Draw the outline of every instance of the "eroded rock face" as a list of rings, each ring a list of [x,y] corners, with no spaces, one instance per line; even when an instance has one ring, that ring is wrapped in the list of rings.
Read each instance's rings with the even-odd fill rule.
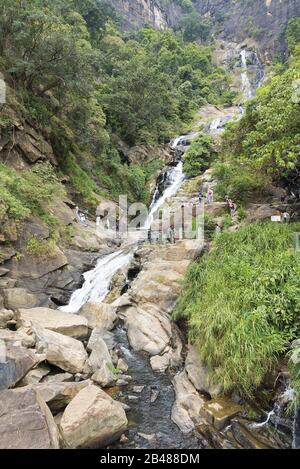
[[[0,449],[58,449],[59,445],[58,430],[53,418],[49,409],[39,394],[32,389],[26,388],[22,388],[13,390],[3,391],[0,394]]]
[[[46,329],[35,327],[34,329],[37,341],[37,348],[40,352],[44,353],[48,362],[60,368],[65,371],[72,373],[83,373],[85,363],[88,357],[83,345],[80,341]]]
[[[60,423],[61,433],[66,446],[70,448],[79,448],[102,447],[118,439],[127,428],[127,420],[125,412],[121,404],[115,401],[99,388],[93,385],[91,385],[80,391],[74,399],[70,403],[65,410]]]
[[[75,338],[85,338],[88,334],[87,320],[83,317],[78,315],[66,313],[58,310],[48,309],[50,308],[37,307],[39,308],[23,309],[24,308],[19,309],[19,324],[23,325],[29,322],[34,326],[35,326],[51,330],[55,332]]]

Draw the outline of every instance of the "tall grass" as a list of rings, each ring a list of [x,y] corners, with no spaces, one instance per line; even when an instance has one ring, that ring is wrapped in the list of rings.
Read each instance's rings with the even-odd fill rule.
[[[219,383],[225,392],[235,389],[246,395],[252,395],[253,391],[260,385],[267,371],[271,369],[280,355],[284,353],[290,340],[300,332],[299,314],[300,310],[300,255],[291,249],[292,232],[300,230],[300,225],[282,225],[269,222],[258,222],[243,227],[236,233],[223,233],[216,238],[210,253],[192,266],[188,273],[184,289],[176,310],[176,316],[184,316],[188,317],[190,338],[197,344],[201,359],[206,362],[210,370],[212,381]]]

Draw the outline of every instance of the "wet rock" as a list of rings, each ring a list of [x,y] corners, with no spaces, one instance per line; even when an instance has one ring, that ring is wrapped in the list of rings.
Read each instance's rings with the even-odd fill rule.
[[[120,443],[122,444],[126,444],[130,441],[124,433],[123,435],[121,435],[120,439]]]
[[[103,391],[94,385],[91,385],[80,391],[74,399],[70,403],[65,410],[62,418],[60,424],[61,431],[63,439],[67,447],[72,448],[102,447],[111,443],[119,438],[123,434],[127,427],[127,420],[125,412],[120,403],[116,402]]]
[[[8,288],[1,291],[4,298],[4,304],[7,309],[30,308],[32,308],[38,305],[39,301],[38,297],[32,293],[28,293],[24,288]]]
[[[104,361],[105,361],[107,365],[113,369],[114,369],[110,354],[106,345],[102,338],[98,338],[96,342],[93,344],[93,348],[91,354],[88,359],[87,363],[90,369],[94,372],[101,368]]]
[[[79,373],[83,372],[85,363],[88,357],[83,345],[80,341],[49,330],[35,327],[34,329],[37,340],[37,346],[38,350],[45,354],[48,362],[60,368],[65,371],[72,373]]]
[[[121,371],[122,372],[127,372],[128,370],[128,366],[126,362],[121,358],[119,359],[118,360],[117,365],[117,369]]]
[[[206,366],[201,362],[196,346],[189,344],[187,358],[186,356],[185,368],[189,379],[198,391],[203,392],[208,394],[212,397],[216,397],[220,395],[221,391],[220,386],[215,385],[210,382],[208,370]]]
[[[47,308],[39,307],[38,308],[26,309],[19,309],[19,324],[22,325],[30,322],[34,326],[46,329],[75,338],[85,338],[88,334],[87,320],[83,317],[73,314],[67,313],[57,310]]]
[[[180,429],[184,433],[189,433],[198,425],[203,422],[200,415],[200,411],[205,403],[205,398],[199,395],[199,394],[193,385],[189,380],[185,370],[175,376],[172,382],[174,387],[176,399],[172,409],[172,420]]]
[[[134,391],[132,392],[138,393],[142,393],[145,388],[145,386],[133,386],[132,390]]]
[[[88,302],[80,310],[79,314],[84,317],[88,320],[88,327],[92,329],[96,328],[109,330],[113,329],[116,319],[117,321],[116,308],[108,304],[104,303],[100,303]]]
[[[147,434],[138,432],[137,435],[143,439],[147,441],[151,444],[152,442],[152,444],[156,442],[157,440],[157,435],[153,434]]]
[[[228,425],[231,419],[235,417],[242,412],[243,408],[239,405],[224,397],[220,397],[207,402],[206,402],[201,409],[200,413],[205,420],[213,425],[217,430],[221,430]]]
[[[31,388],[21,388],[16,390],[2,391],[0,394],[0,449],[58,449],[59,445],[58,430],[53,418],[49,409],[39,394]]]
[[[264,441],[261,436],[259,438],[246,428],[246,426],[242,424],[237,420],[233,420],[231,424],[232,430],[233,435],[236,440],[243,448],[248,449],[270,449],[271,447],[267,441]]]
[[[113,374],[113,370],[111,362],[109,362],[109,363],[105,360],[104,359],[99,369],[93,374],[91,378],[92,380],[103,388],[110,387],[114,386],[116,382],[116,377],[114,373]],[[118,385],[118,380],[117,383]]]
[[[1,349],[0,347],[0,389],[6,389],[10,388],[14,386],[35,366],[39,363],[39,359],[35,353],[23,347],[19,346],[15,346],[8,343],[3,348],[0,342]]]
[[[158,399],[160,392],[158,389],[151,389],[150,402],[152,403],[156,402],[157,398]]]

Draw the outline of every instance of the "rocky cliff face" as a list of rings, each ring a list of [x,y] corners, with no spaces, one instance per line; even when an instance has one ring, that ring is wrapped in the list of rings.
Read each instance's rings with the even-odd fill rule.
[[[122,24],[125,29],[129,29],[133,27],[138,29],[147,24],[154,26],[155,28],[162,29],[166,28],[168,24],[167,16],[166,13],[162,7],[161,2],[154,0],[110,0],[116,10],[122,13]]]
[[[284,34],[287,23],[292,17],[300,16],[300,0],[253,0],[249,1],[239,0],[197,0],[193,2],[199,13],[212,18],[214,25],[214,31],[215,37],[240,43],[245,40],[254,39],[258,44],[262,52],[266,51],[283,53],[285,49]],[[185,12],[175,0],[110,0],[115,7],[123,15],[123,24],[126,29],[133,27],[138,28],[146,24],[150,24],[159,29],[163,29],[169,26],[174,27]]]

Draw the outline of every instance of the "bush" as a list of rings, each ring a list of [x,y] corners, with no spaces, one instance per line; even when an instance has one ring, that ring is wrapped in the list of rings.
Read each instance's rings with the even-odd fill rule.
[[[35,165],[33,169],[28,171],[18,172],[4,164],[0,163],[0,172],[1,194],[0,211],[2,215],[7,214],[8,217],[17,220],[22,220],[32,214],[40,216],[46,213],[46,206],[53,198],[53,194],[63,196],[64,189],[57,179],[50,163],[40,163]]]
[[[184,159],[184,170],[185,174],[189,177],[195,177],[210,167],[213,157],[215,153],[213,147],[213,140],[210,136],[202,134],[197,139],[193,141],[188,149],[185,154]]]
[[[35,236],[32,236],[27,242],[26,247],[27,253],[35,257],[42,259],[47,259],[55,257],[57,253],[57,247],[55,242],[54,239],[44,240],[41,239]]]
[[[242,227],[238,232],[232,233],[224,232],[215,239],[210,254],[192,265],[188,273],[182,295],[176,309],[176,316],[188,317],[190,338],[198,347],[200,358],[207,363],[212,381],[221,384],[223,391],[228,392],[234,389],[250,397],[260,385],[266,373],[274,367],[278,358],[286,351],[289,341],[300,334],[299,314],[300,310],[300,289],[299,285],[300,255],[291,250],[291,240],[293,231],[299,231],[300,226],[274,224],[268,222],[254,224]]]
[[[271,181],[269,177],[262,173],[258,173],[252,170],[250,167],[240,164],[237,160],[236,162],[218,163],[214,166],[214,175],[218,180],[216,191],[217,195],[222,199],[227,195],[235,201],[239,203],[245,203],[255,197],[260,197],[266,194]]]

